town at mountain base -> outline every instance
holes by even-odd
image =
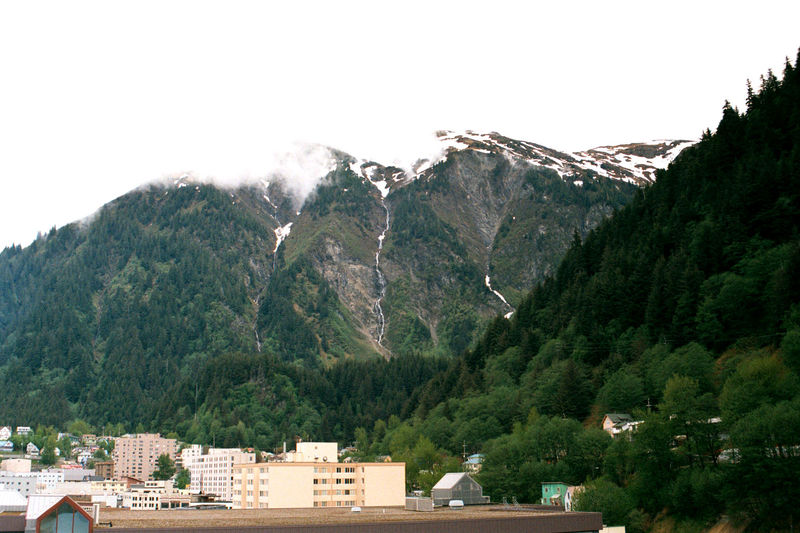
[[[425,490],[464,453],[485,454],[478,480],[493,501],[537,502],[542,481],[581,485],[574,508],[603,511],[604,522],[642,531],[671,524],[674,531],[704,530],[724,516],[755,531],[788,530],[796,520],[800,486],[800,72],[788,62],[782,80],[769,73],[748,100],[744,114],[726,104],[718,128],[684,151],[654,182],[611,205],[623,182],[597,177],[599,196],[613,216],[593,228],[572,223],[567,235],[562,261],[541,268],[539,279],[514,281],[512,268],[493,252],[505,221],[514,236],[515,213],[490,207],[550,200],[586,188],[566,181],[554,167],[530,168],[519,181],[511,178],[519,169],[482,146],[439,162],[386,196],[366,177],[341,164],[301,211],[284,241],[277,248],[274,230],[290,221],[266,225],[249,210],[232,208],[259,198],[201,186],[134,193],[115,202],[86,227],[63,227],[25,249],[7,248],[0,258],[2,290],[2,417],[58,425],[76,417],[174,433],[191,442],[271,447],[294,435],[355,441],[359,461],[386,455],[406,463],[407,487]],[[487,170],[481,217],[442,208],[467,166]],[[378,343],[376,313],[348,307],[340,293],[352,289],[371,310],[380,302],[387,333]],[[636,424],[612,437],[600,428],[607,413],[629,413]],[[340,271],[319,269],[325,253],[351,261]],[[533,253],[523,228],[515,257]],[[374,279],[354,288],[342,270]],[[384,247],[377,246],[386,221],[383,203],[391,206]],[[485,322],[477,339],[456,343]],[[500,191],[525,191],[529,196],[494,196]],[[592,207],[582,203],[578,219],[586,221]],[[575,205],[547,210],[547,220]],[[430,290],[428,301],[418,297],[419,286]],[[376,269],[387,280],[384,295]],[[463,198],[476,196],[463,186]]]

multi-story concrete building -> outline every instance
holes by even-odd
[[[238,464],[255,464],[255,454],[236,449],[222,449],[210,448],[207,453],[191,458],[191,462],[186,466],[184,458],[184,467],[190,471],[190,490],[206,494],[214,494],[220,500],[231,501],[233,493],[233,465]]]
[[[94,464],[95,471],[95,475],[100,476],[107,480],[114,479],[114,461],[96,461]]]
[[[37,484],[37,473],[33,472],[22,473],[6,472],[0,472],[0,485],[4,485],[6,490],[14,490],[20,493],[24,498],[36,492]]]
[[[56,485],[65,481],[64,471],[60,469],[50,468],[37,473],[37,489],[40,493],[52,490]]]
[[[93,494],[114,495],[121,494],[130,488],[128,484],[124,481],[107,479],[103,481],[94,481],[90,482]]]
[[[274,508],[403,506],[405,502],[405,463],[328,463],[322,465],[318,463],[282,463],[275,462],[234,466],[233,508]]]
[[[242,509],[253,508],[284,508],[378,506],[403,506],[405,502],[405,463],[338,463],[336,443],[298,443],[296,452],[285,454],[288,462],[275,462],[233,465],[233,507]]]
[[[163,438],[158,434],[135,434],[116,438],[115,447],[112,454],[115,465],[115,470],[114,474],[116,479],[122,479],[126,477],[132,477],[145,480],[150,478],[155,468],[159,456],[166,453],[174,462],[177,452],[177,440]]]
[[[166,481],[149,481],[140,485],[132,485],[126,492],[122,494],[122,506],[134,510],[148,510],[171,509],[184,507],[188,507],[192,497],[185,491],[174,488],[172,482],[168,480]]]
[[[203,454],[203,446],[198,444],[191,444],[181,450],[178,460],[176,460],[176,468],[181,467],[179,468],[189,469],[189,465]]]

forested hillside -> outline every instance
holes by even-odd
[[[565,169],[555,170],[552,150],[546,159],[527,144],[497,135],[471,135],[472,146],[458,142],[437,165],[431,162],[418,174],[355,159],[335,150],[319,148],[326,161],[311,193],[302,197],[282,174],[224,189],[184,175],[144,186],[111,202],[86,220],[52,230],[27,247],[13,246],[0,253],[0,418],[11,424],[63,424],[78,417],[95,424],[152,425],[154,419],[181,423],[203,409],[211,416],[220,398],[201,395],[183,405],[189,412],[159,414],[176,387],[198,382],[198,373],[232,354],[257,355],[296,387],[302,369],[322,380],[339,362],[365,360],[364,379],[384,379],[378,359],[409,358],[400,365],[417,365],[416,384],[424,382],[442,363],[417,358],[452,358],[471,345],[494,314],[509,312],[522,292],[553,269],[567,249],[573,231],[584,234],[631,197],[636,186],[578,165],[563,153]],[[360,401],[352,413],[338,404],[293,426],[290,407],[280,426],[260,427],[254,438],[262,444],[293,438],[297,428],[346,439],[355,424],[384,415],[382,406],[375,410]],[[238,413],[217,423],[230,430],[251,419]],[[652,149],[663,160],[682,144],[662,142]],[[265,410],[283,401],[268,395],[260,401]],[[609,162],[603,164],[627,179],[630,172]],[[328,425],[324,412],[334,409],[339,420]],[[209,424],[200,434],[209,439],[218,434]],[[397,401],[388,412],[404,414]],[[312,394],[310,406],[324,401]],[[518,154],[509,147],[529,146]],[[583,155],[582,166],[594,160]],[[233,379],[227,389],[241,385]],[[240,405],[242,398],[225,400]]]
[[[511,319],[495,318],[477,344],[424,386],[414,417],[372,444],[374,452],[403,452],[397,442],[426,443],[446,456],[481,451],[487,456],[479,479],[492,498],[534,502],[540,497],[540,482],[558,480],[588,487],[578,500],[579,508],[603,511],[606,524],[627,524],[630,532],[648,529],[656,521],[677,520],[676,531],[703,528],[725,514],[757,530],[786,529],[798,519],[796,503],[800,495],[800,73],[788,61],[782,81],[769,72],[756,93],[749,89],[745,114],[726,104],[715,134],[707,131],[698,145],[688,149],[625,207],[582,240],[578,236],[556,272],[525,297]],[[613,439],[598,428],[604,413],[627,412],[643,422],[630,437]]]

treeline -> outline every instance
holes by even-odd
[[[175,385],[159,405],[148,428],[165,432],[175,431],[182,439],[188,442],[226,446],[254,446],[268,451],[296,438],[337,441],[343,444],[351,443],[357,427],[370,426],[377,420],[409,416],[415,406],[416,390],[444,366],[438,359],[410,355],[390,360],[344,361],[325,369],[310,369],[300,365],[282,362],[273,357],[261,354],[228,353],[211,359]]]

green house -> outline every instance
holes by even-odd
[[[542,482],[542,494],[541,503],[544,505],[559,505],[563,507],[567,493],[568,485],[563,482]]]

